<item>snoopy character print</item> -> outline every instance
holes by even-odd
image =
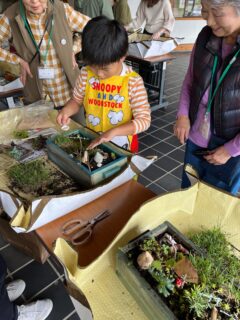
[[[87,67],[87,81],[84,102],[84,106],[86,114],[86,121],[87,127],[97,132],[103,132],[131,121],[133,117],[129,101],[128,86],[129,78],[138,75],[134,72],[131,72],[123,76],[113,76],[107,79],[100,79],[93,73],[89,67]],[[129,150],[133,152],[137,149],[136,145],[137,141],[136,136],[117,136],[112,141],[121,147]]]

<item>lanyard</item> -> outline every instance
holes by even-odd
[[[50,17],[47,22],[44,30],[43,35],[39,43],[40,44],[37,44],[34,37],[30,26],[26,17],[25,10],[23,5],[22,0],[20,0],[20,13],[24,23],[25,28],[26,28],[31,39],[36,49],[36,53],[32,59],[31,58],[31,63],[35,57],[37,53],[42,57],[43,61],[44,65],[45,64],[47,57],[47,56],[49,49],[50,43],[52,39],[53,26],[54,24],[53,16]],[[51,20],[51,27],[48,40],[46,51],[42,54],[41,55],[40,49],[44,36],[48,28],[50,20]]]
[[[214,58],[214,63],[213,65],[211,79],[209,96],[208,100],[207,109],[205,114],[206,118],[209,114],[211,110],[212,103],[216,95],[217,91],[222,83],[232,65],[235,62],[238,55],[240,51],[240,49],[239,49],[232,58],[227,66],[224,70],[219,79],[215,89],[213,93],[213,85],[214,77],[216,70],[218,61],[218,57],[216,55]]]

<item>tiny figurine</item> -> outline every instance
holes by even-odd
[[[96,152],[95,157],[94,155],[94,160],[97,164],[97,167],[101,167],[103,162],[104,157],[100,152]]]
[[[86,151],[85,149],[84,154],[82,158],[82,163],[87,164],[88,164],[89,160],[89,155],[87,149]]]

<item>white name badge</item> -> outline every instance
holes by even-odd
[[[43,67],[38,67],[38,78],[42,80],[54,79],[54,70],[53,68]]]

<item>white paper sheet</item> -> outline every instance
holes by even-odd
[[[14,90],[23,88],[23,85],[19,78],[17,78],[17,79],[3,86],[0,86],[0,93],[6,93],[6,92]]]

